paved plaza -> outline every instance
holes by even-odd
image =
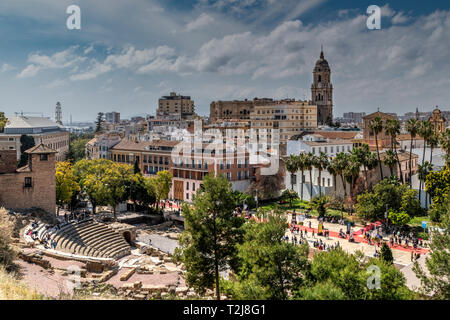
[[[322,240],[323,243],[330,245],[335,245],[337,242],[343,250],[350,253],[355,253],[358,249],[368,257],[373,257],[376,249],[379,253],[380,249],[377,245],[369,245],[366,240],[364,240],[362,236],[355,236],[355,242],[349,242],[348,239],[339,238],[338,234],[341,229],[344,233],[347,229],[346,225],[324,222],[323,227],[330,232],[329,238],[317,235],[319,221],[314,218],[304,219],[303,227],[298,224],[297,226],[308,232],[306,237],[311,248],[314,241]],[[430,251],[425,248],[421,248],[414,250],[412,246],[405,248],[402,246],[396,246],[392,248],[391,247],[395,263],[401,265],[409,265],[411,262],[411,253],[412,251],[420,253],[422,255],[427,253]],[[289,237],[289,241],[292,241],[292,237],[296,235],[299,240],[299,236],[296,232],[292,233],[289,229],[285,234]],[[354,233],[362,229],[362,226],[356,226],[351,228]],[[311,228],[309,228],[309,223],[311,223]],[[314,236],[313,238],[312,231],[314,231]]]

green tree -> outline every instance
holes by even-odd
[[[430,172],[425,176],[426,178],[425,183],[426,187],[426,191],[432,199],[433,203],[433,209],[441,206],[444,202],[448,196],[450,192],[450,168],[446,168],[437,172]],[[439,221],[439,210],[435,214],[435,221]]]
[[[401,166],[401,164],[398,157],[397,148],[397,143],[396,138],[400,133],[401,128],[401,124],[399,120],[395,119],[389,119],[386,121],[386,125],[385,130],[388,135],[390,135],[391,139],[391,151],[392,149],[395,155],[396,160],[396,162],[398,166],[399,174],[399,179],[402,183],[404,182],[403,177]]]
[[[172,175],[169,171],[165,170],[164,171],[160,171],[158,172],[156,177],[152,178],[153,180],[156,193],[157,207],[158,209],[159,207],[159,202],[162,200],[167,199],[172,185]]]
[[[291,154],[285,161],[285,167],[287,171],[291,174],[291,190],[295,189],[294,188],[293,177],[296,172],[297,172],[298,168],[298,156]]]
[[[394,152],[391,150],[387,150],[385,153],[383,161],[384,164],[389,167],[391,176],[392,178],[394,175],[394,168],[398,161],[396,156]]]
[[[357,196],[356,213],[363,219],[374,221],[383,219],[386,208],[396,211],[404,210],[408,212],[411,212],[419,205],[417,200],[413,202],[402,198],[408,189],[406,185],[400,185],[396,180],[384,179],[377,184],[376,184],[371,192],[368,191]],[[412,208],[406,205],[402,207],[403,203],[411,204]]]
[[[137,158],[134,163],[134,169],[133,167],[134,173],[134,174],[141,173],[141,172],[138,161],[137,162]]]
[[[261,175],[257,181],[252,182],[247,191],[250,194],[257,194],[259,199],[269,199],[274,198],[278,196],[283,182],[283,178],[280,172],[273,175]]]
[[[301,201],[303,201],[303,197],[304,175],[304,170],[306,169],[305,164],[307,161],[307,156],[305,153],[301,153],[298,157],[298,169],[300,170],[301,174],[300,180],[301,184],[301,193],[300,198],[301,196]]]
[[[117,218],[116,213],[116,209],[117,205],[125,201],[129,196],[127,193],[127,185],[131,179],[133,175],[133,170],[131,165],[114,163],[106,169],[105,174],[101,179],[103,186],[105,194],[107,204],[112,206],[113,210],[114,220],[118,219]]]
[[[409,168],[409,177],[410,187],[412,187],[412,164],[411,166],[412,160],[412,155],[413,141],[416,137],[419,132],[419,122],[415,119],[410,119],[407,121],[406,128],[407,132],[409,133],[411,138],[410,141],[410,149]]]
[[[391,222],[395,225],[397,225],[402,226],[407,224],[411,219],[411,217],[405,212],[404,211],[398,212],[391,209],[390,209],[388,213],[388,217]]]
[[[316,210],[318,213],[319,217],[321,217],[325,216],[326,212],[326,206],[329,200],[327,196],[317,196],[319,197],[314,197],[311,201],[312,208]]]
[[[0,112],[0,132],[1,134],[4,130],[4,128],[8,122],[8,120],[5,115],[4,112]]]
[[[77,162],[73,167],[73,172],[81,188],[82,192],[86,194],[93,207],[93,213],[95,214],[97,205],[108,205],[108,191],[103,181],[107,171],[111,167],[115,165],[111,160],[101,159],[88,160],[84,159]]]
[[[104,114],[103,112],[99,112],[97,115],[96,122],[96,127],[95,132],[100,132],[102,129],[102,124],[104,121]]]
[[[383,174],[381,162],[380,157],[378,141],[378,134],[382,133],[383,127],[383,122],[381,118],[382,117],[376,116],[371,122],[369,125],[369,129],[373,132],[375,136],[376,148],[377,157],[379,165],[380,173],[380,179],[384,179]]]
[[[70,160],[74,163],[75,163],[86,157],[86,145],[89,141],[89,139],[75,139],[71,141],[70,142],[69,149],[69,153],[67,157]]]
[[[450,169],[450,129],[446,129],[446,131],[439,136],[439,142],[441,146],[441,148],[445,153],[446,166]]]
[[[151,184],[151,179],[145,178],[141,173],[137,173],[132,175],[127,183],[127,187],[130,200],[133,201],[134,205],[138,204],[145,207],[149,210],[151,208],[148,206],[156,202],[156,193],[153,182]]]
[[[424,165],[425,161],[425,152],[426,148],[429,138],[433,135],[434,129],[432,123],[428,121],[421,121],[419,125],[419,136],[423,138],[424,140],[423,154],[422,161],[422,166]],[[419,177],[420,182],[419,186],[419,190],[422,190],[422,186],[424,182],[424,180],[420,180],[420,178]],[[419,193],[419,201],[421,198],[421,193]],[[420,165],[419,168],[420,170]],[[419,174],[420,176],[420,171]]]
[[[58,206],[57,215],[59,215],[60,206],[61,207],[65,204],[70,204],[72,199],[73,195],[80,190],[80,188],[73,173],[72,168],[70,162],[58,162],[56,166],[55,178],[56,182],[56,187],[55,185],[56,193],[56,201]]]
[[[426,186],[426,179],[429,174],[432,173],[433,169],[433,165],[427,161],[426,161],[421,164],[419,164],[418,169],[418,177],[420,181],[420,185],[419,190],[422,190],[422,185],[424,185],[425,193],[425,206],[428,211],[428,194]],[[420,198],[420,193],[419,195],[419,200]]]
[[[344,174],[346,169],[348,166],[350,159],[350,155],[346,153],[342,152],[341,152],[337,154],[335,159],[336,163],[337,174],[341,177],[341,179],[344,191],[344,197],[346,200],[347,196],[346,179],[344,178]]]
[[[313,196],[313,187],[312,174],[314,158],[315,158],[314,154],[311,152],[310,152],[305,156],[304,160],[304,164],[305,170],[307,170],[309,171],[310,183],[310,200]]]
[[[348,164],[345,168],[344,171],[344,175],[350,184],[350,194],[353,202],[354,198],[354,190],[356,183],[356,181],[359,176],[360,171],[361,163],[357,156],[357,155],[352,153],[348,159],[349,159]]]
[[[321,175],[323,170],[326,170],[329,165],[329,161],[327,156],[324,152],[320,152],[319,156],[313,158],[313,163],[314,167],[318,170],[318,176],[319,182],[318,180],[319,189],[319,193],[320,197],[322,195],[321,184]]]
[[[336,177],[338,173],[338,166],[336,158],[331,158],[333,159],[330,159],[327,169],[328,173],[333,176],[334,193],[336,194],[337,189],[336,182]]]
[[[365,262],[360,258],[363,254],[349,254],[340,249],[329,252],[320,252],[314,255],[311,264],[310,272],[306,273],[306,278],[303,287],[294,293],[297,299],[323,299],[327,297],[336,297],[337,299],[364,300],[392,300],[411,299],[415,296],[406,286],[406,281],[402,273],[391,264],[386,263],[381,259],[376,259],[372,258]],[[368,278],[373,274],[368,269],[369,266],[377,266],[380,270],[380,289],[369,289],[367,285]],[[329,289],[329,292],[324,292],[325,288]]]
[[[430,246],[431,251],[425,262],[427,273],[416,260],[413,269],[417,276],[421,281],[421,289],[424,294],[430,295],[432,299],[443,300],[450,300],[450,234],[450,195],[447,195],[446,200],[441,205],[441,219],[442,221],[440,225],[441,231],[437,230],[433,231]]]
[[[219,272],[229,269],[234,270],[237,266],[237,245],[242,242],[243,234],[241,227],[244,222],[243,218],[239,218],[234,215],[235,204],[231,188],[231,183],[221,175],[214,177],[208,175],[203,178],[203,190],[199,189],[193,201],[193,208],[186,205],[182,208],[185,219],[185,230],[179,238],[180,247],[175,252],[176,261],[184,263],[186,267],[186,282],[200,293],[204,293],[206,289],[215,287],[217,300],[220,300]]]
[[[303,275],[307,269],[308,265],[308,249],[307,245],[299,247],[282,240],[287,226],[286,219],[279,213],[276,212],[268,216],[268,221],[263,223],[258,223],[252,222],[245,225],[245,238],[243,243],[239,247],[240,268],[239,277],[239,281],[251,281],[259,287],[263,289],[265,299],[272,299],[283,300],[287,299],[292,291],[300,288],[303,282]]]
[[[380,258],[389,264],[393,264],[394,261],[392,251],[389,247],[385,242],[383,242],[380,252]]]
[[[27,165],[28,163],[28,155],[25,151],[35,146],[35,141],[33,137],[31,136],[25,135],[21,135],[20,140],[21,145],[20,148],[21,155],[19,160],[18,167],[22,167]]]

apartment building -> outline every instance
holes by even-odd
[[[182,116],[189,116],[195,114],[195,110],[194,101],[188,96],[177,95],[176,92],[171,92],[169,96],[164,96],[159,99],[158,104],[157,112],[157,116],[161,116],[179,114]]]
[[[317,106],[308,101],[283,100],[279,101],[274,101],[269,104],[256,105],[250,115],[251,128],[255,130],[261,138],[267,136],[267,139],[271,141],[272,135],[271,129],[276,129],[279,133],[279,140],[280,144],[286,144],[289,139],[293,136],[301,133],[302,131],[313,130],[317,128]]]
[[[110,149],[114,146],[120,142],[121,138],[119,134],[101,134],[97,135],[87,143],[85,151],[86,155],[86,159],[111,159],[111,154]]]

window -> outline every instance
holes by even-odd
[[[196,186],[194,182],[192,186],[192,191],[195,191]]]
[[[328,186],[330,186],[330,178],[326,179],[328,180]]]
[[[189,200],[189,193],[186,193],[186,199]]]
[[[186,190],[189,190],[189,182],[186,182]]]
[[[238,175],[238,180],[242,180],[242,174],[239,170]]]
[[[48,161],[48,154],[41,154],[40,157],[40,161]]]
[[[24,186],[25,188],[29,188],[32,187],[32,178],[30,177],[25,177],[24,182]]]

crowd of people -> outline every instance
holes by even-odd
[[[31,225],[31,228],[26,231],[26,235],[31,237],[33,241],[37,241],[40,245],[41,244],[47,249],[51,248],[56,249],[57,243],[51,239],[51,235],[52,233],[56,233],[60,228],[60,224],[58,223],[54,225],[49,225],[45,226],[46,230],[48,231],[46,237],[39,239],[38,234],[38,229],[40,226],[39,222],[36,220],[34,220]]]
[[[65,213],[64,214],[64,221],[68,223],[69,222],[73,222],[78,223],[85,220],[89,219],[90,217],[91,216],[89,211],[87,210],[85,210],[81,212],[70,212],[69,214]]]

